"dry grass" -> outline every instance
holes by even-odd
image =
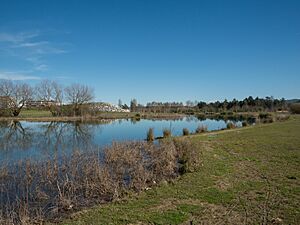
[[[147,133],[147,138],[146,138],[148,142],[151,142],[155,140],[154,131],[154,129],[153,128],[149,128],[148,132]]]
[[[101,203],[109,202],[122,197],[129,191],[140,192],[158,183],[163,180],[167,181],[177,177],[180,173],[192,170],[199,161],[195,161],[195,149],[189,141],[177,141],[169,140],[162,140],[159,144],[155,144],[144,142],[132,142],[114,143],[102,151],[86,152],[74,152],[72,155],[40,163],[32,161],[23,161],[13,165],[1,165],[0,170],[0,224],[39,224],[45,221],[57,222],[68,215],[86,207]]]
[[[166,129],[166,127],[163,131],[163,138],[170,138],[172,135],[172,133],[170,129]]]

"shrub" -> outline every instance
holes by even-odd
[[[248,126],[248,122],[247,121],[243,121],[242,124],[243,128],[244,127]]]
[[[273,123],[274,121],[273,117],[268,117],[270,118],[262,119],[261,122],[264,123]]]
[[[197,145],[187,139],[182,140],[178,139],[175,139],[174,142],[178,156],[177,155],[178,161],[178,171],[181,175],[187,172],[192,172],[198,169],[200,165],[200,152]]]
[[[276,118],[276,121],[285,121],[289,119],[290,117],[290,115],[288,114],[277,114],[275,118]]]
[[[227,125],[227,129],[232,129],[236,128],[236,125],[232,122],[228,122]]]
[[[168,138],[172,136],[171,130],[169,129],[164,129],[163,132],[163,138]]]
[[[189,134],[189,130],[187,128],[183,128],[183,136],[188,136]]]
[[[207,126],[203,125],[199,125],[196,129],[196,131],[195,131],[197,134],[207,132],[208,128],[207,130]]]
[[[260,122],[263,123],[270,123],[274,122],[274,119],[272,114],[268,113],[260,113],[258,117]]]
[[[42,162],[30,161],[21,161],[13,165],[8,166],[0,163],[0,181],[1,185],[0,192],[0,224],[43,224],[48,221],[56,223],[69,213],[73,213],[76,210],[104,202],[108,202],[121,197],[130,190],[138,192],[144,190],[148,187],[163,180],[168,181],[178,176],[180,168],[179,161],[184,161],[184,171],[191,170],[198,159],[195,150],[187,142],[175,145],[172,139],[166,139],[157,144],[142,142],[128,142],[114,143],[105,149],[100,155],[98,151],[76,151],[70,156],[61,156],[58,164],[56,160],[50,160]],[[26,218],[26,223],[19,221],[24,221]]]
[[[147,133],[147,141],[149,141],[150,142],[155,140],[154,131],[154,129],[153,128],[149,128],[148,132]]]
[[[290,109],[291,113],[296,114],[300,114],[300,103],[295,103],[290,105]]]
[[[259,119],[266,119],[271,117],[273,116],[269,113],[262,112],[264,113],[260,113],[258,116]]]

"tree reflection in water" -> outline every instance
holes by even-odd
[[[8,151],[8,150],[15,149],[20,149],[25,150],[30,148],[32,144],[33,134],[32,136],[33,130],[30,128],[23,128],[21,122],[17,121],[3,121],[1,122],[0,123],[0,149]]]
[[[55,157],[62,155],[68,154],[75,150],[85,151],[86,150],[97,149],[96,145],[94,141],[95,126],[91,124],[76,122],[53,122],[41,123],[35,126],[22,125],[22,122],[16,121],[4,122],[0,122],[0,150],[6,151],[17,150],[21,151],[32,150],[39,153],[44,157],[50,156]]]

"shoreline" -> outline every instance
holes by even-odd
[[[209,114],[201,113],[190,114],[176,113],[147,113],[131,112],[127,113],[113,112],[103,112],[95,116],[62,116],[58,117],[32,114],[26,115],[21,115],[17,117],[0,117],[0,121],[16,121],[39,122],[62,122],[91,121],[95,122],[103,120],[129,119],[139,121],[140,119],[161,120],[177,120],[182,119],[185,117],[194,116],[194,117],[210,119],[218,119],[222,118],[224,119],[228,119],[236,117],[240,117],[251,118],[249,117],[257,118],[260,113],[267,113],[272,115],[283,114],[290,114],[286,112],[248,112],[228,113],[224,114],[218,113],[207,113]]]
[[[158,119],[156,120],[165,119],[181,119],[187,116],[188,115],[182,114],[171,114],[157,113],[153,114],[133,113],[102,113],[102,114],[95,116],[69,116],[71,117],[64,116],[60,117],[44,116],[30,116],[8,117],[0,117],[0,121],[17,121],[38,122],[61,122],[92,121],[111,120],[118,119],[131,119],[135,120],[146,119]]]

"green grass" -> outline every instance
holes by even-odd
[[[202,160],[202,166],[198,171],[186,174],[168,184],[161,184],[147,191],[137,194],[132,193],[122,200],[100,206],[81,212],[72,215],[72,219],[66,220],[62,224],[167,224],[188,224],[192,221],[196,224],[269,224],[273,222],[283,224],[300,224],[300,117],[296,116],[285,122],[254,126],[209,134],[189,136],[183,138],[189,138],[199,145],[199,156]]]
[[[50,111],[48,110],[39,110],[31,109],[33,110],[29,109],[25,109],[21,111],[19,117],[25,118],[29,118],[46,117],[52,117],[52,115]]]

